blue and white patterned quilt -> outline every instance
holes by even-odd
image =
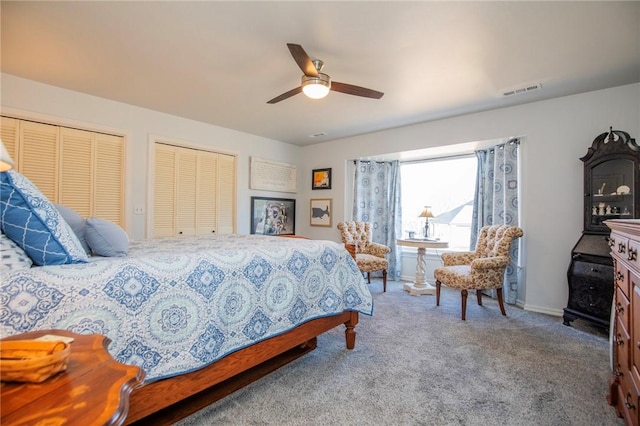
[[[139,366],[145,370],[147,382],[196,370],[242,348],[287,331],[309,320],[350,310],[373,315],[373,301],[365,282],[355,263],[343,246],[335,242],[248,235],[153,240],[131,243],[128,258],[92,258],[89,263],[34,267],[13,272],[3,277],[0,292],[0,336],[6,336],[38,329],[66,329],[81,334],[102,333],[112,340],[108,350],[118,361]]]

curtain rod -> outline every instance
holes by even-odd
[[[382,164],[390,162],[392,160],[388,161],[383,161],[365,160],[353,160],[354,165],[358,161],[365,163],[369,163],[374,162],[380,164]]]
[[[466,153],[464,154],[446,155],[439,157],[434,157],[419,159],[410,160],[406,160],[399,162],[402,164],[407,164],[424,162],[437,161],[460,158],[471,157],[472,157],[476,154],[473,153]]]
[[[459,158],[470,157],[474,156],[477,150],[474,150],[474,152],[468,153],[449,155],[419,159],[409,160],[400,160],[399,162],[402,164],[406,164],[423,162],[434,161]],[[520,138],[512,138],[505,142],[495,145],[494,147],[486,148],[487,150],[495,148],[495,146],[499,146],[508,144],[511,145],[515,144],[520,145]],[[376,162],[380,164],[385,163],[392,161],[393,160],[384,161],[366,160],[352,160],[355,165],[356,161],[360,161],[366,163]]]

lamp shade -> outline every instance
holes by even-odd
[[[3,172],[12,169],[14,165],[14,163],[6,148],[4,144],[0,138],[0,172]]]
[[[434,217],[433,212],[432,214],[431,207],[429,206],[425,206],[423,210],[421,212],[418,217],[422,217],[427,218]]]
[[[320,99],[326,97],[330,90],[331,84],[329,76],[320,72],[317,77],[308,76],[304,75],[302,77],[302,85],[301,83],[303,93],[308,97],[314,99]]]

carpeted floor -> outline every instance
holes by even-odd
[[[624,425],[606,401],[610,373],[608,336],[577,320],[572,327],[563,326],[561,318],[528,312],[507,305],[507,317],[502,317],[496,302],[485,296],[482,307],[478,306],[472,293],[469,298],[467,320],[460,321],[460,294],[456,291],[444,288],[440,307],[435,307],[435,296],[411,296],[404,292],[400,282],[388,282],[388,292],[383,294],[381,281],[375,279],[370,287],[375,300],[373,317],[361,316],[357,331],[356,347],[352,352],[345,349],[344,328],[340,327],[320,336],[316,350],[243,389],[183,420],[178,425],[480,425],[564,425]]]

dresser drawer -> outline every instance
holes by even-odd
[[[617,287],[621,289],[627,298],[630,298],[629,276],[629,272],[626,266],[619,260],[614,258],[614,264],[613,266],[614,270],[613,275],[614,279],[614,283]]]
[[[627,298],[623,291],[618,286],[616,289],[616,297],[615,306],[616,316],[622,323],[624,327],[628,330],[630,326],[630,322],[631,310],[630,302]]]
[[[622,376],[621,385],[618,389],[619,393],[618,398],[618,405],[623,413],[625,418],[629,420],[626,424],[638,425],[638,415],[640,400],[640,394],[637,385],[632,377],[628,375]]]
[[[612,255],[617,256],[623,259],[627,259],[627,251],[629,244],[629,239],[618,234],[612,232],[608,239],[608,244],[611,249]]]
[[[619,318],[616,318],[616,326],[613,344],[615,345],[615,352],[617,365],[620,370],[625,372],[625,376],[631,376],[629,375],[631,365],[630,360],[631,359],[630,336],[628,331]]]
[[[630,333],[631,358],[632,376],[636,384],[640,384],[640,316],[637,312],[629,315],[630,324],[628,329]],[[637,311],[639,310],[640,304],[640,279],[637,274],[630,273],[632,284],[632,295],[631,306]]]
[[[594,280],[611,282],[613,275],[613,267],[608,265],[586,262],[578,262],[580,261],[574,263],[573,268],[573,275],[575,276],[582,277]]]
[[[606,281],[594,276],[582,276],[574,275],[569,278],[569,295],[568,308],[608,321],[610,316],[611,303],[613,299],[614,287],[611,279]]]
[[[627,252],[626,259],[629,263],[632,269],[640,270],[640,259],[638,258],[640,254],[640,242],[633,240],[628,240]]]

